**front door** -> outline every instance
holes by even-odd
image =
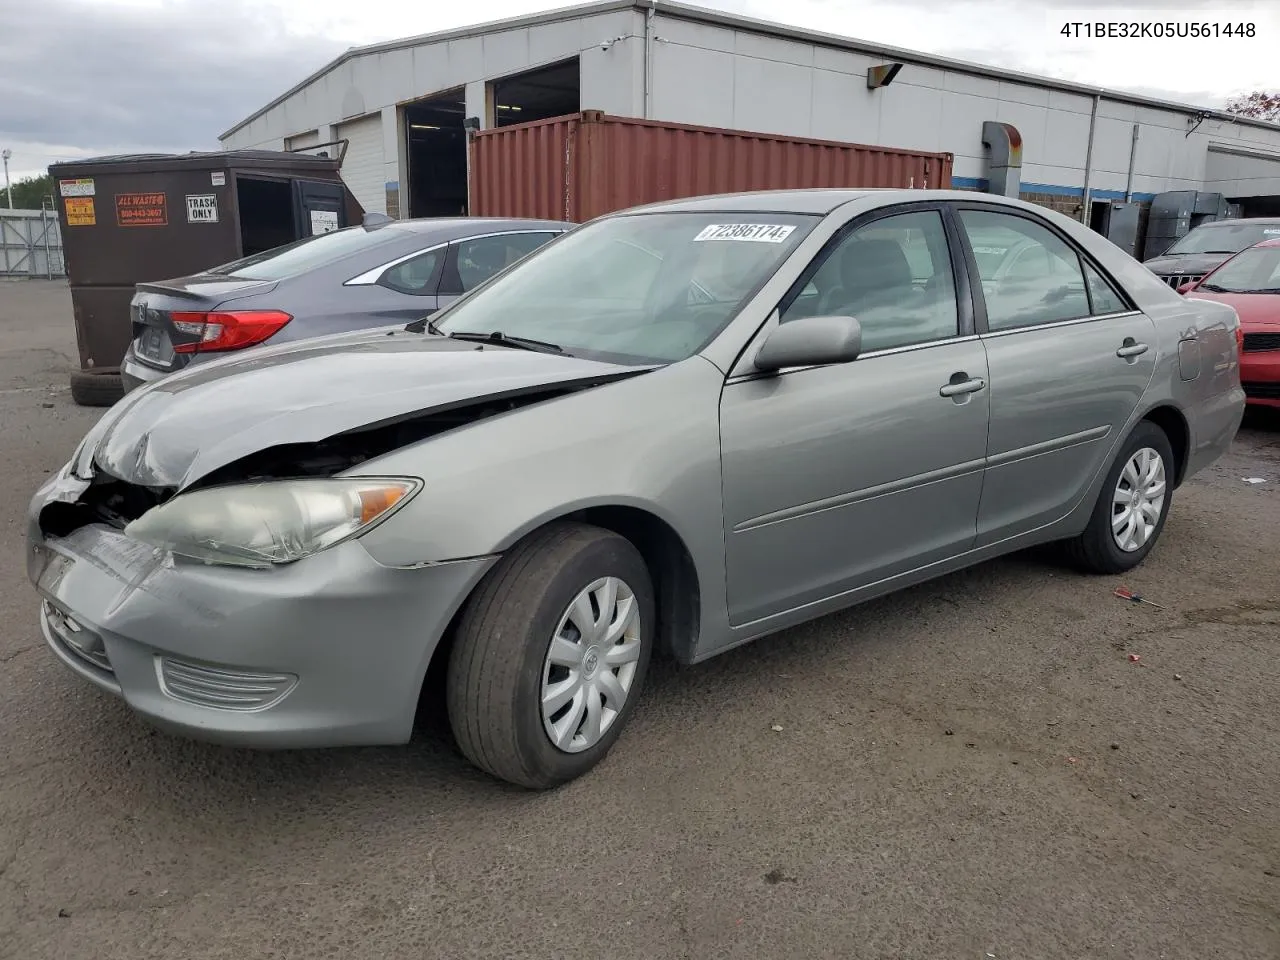
[[[917,205],[855,224],[831,241],[780,306],[780,323],[815,314],[856,316],[863,328],[863,354],[852,363],[748,377],[727,384],[720,404],[729,622],[738,627],[965,552],[974,542],[988,430],[987,363],[982,343],[972,335],[972,313],[965,282],[957,288],[957,238],[935,206]]]
[[[987,468],[978,520],[978,545],[985,545],[1035,530],[1064,517],[1074,507],[1119,440],[1119,434],[1138,405],[1155,369],[1155,329],[1152,320],[1130,306],[1099,268],[1042,219],[1032,213],[965,205],[956,213],[964,236],[971,247],[980,281],[979,322],[989,364],[991,417]]]

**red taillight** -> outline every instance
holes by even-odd
[[[176,343],[173,348],[175,353],[188,354],[239,349],[261,343],[277,332],[292,319],[290,314],[273,310],[253,310],[249,311],[188,312],[171,312],[170,317],[177,332],[200,338],[194,342]]]

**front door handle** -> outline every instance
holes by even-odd
[[[976,392],[985,388],[986,384],[985,380],[981,378],[970,378],[961,380],[954,380],[940,388],[939,393],[941,397],[950,398]]]
[[[1149,350],[1148,344],[1136,342],[1133,338],[1126,338],[1121,347],[1117,349],[1116,356],[1123,359],[1131,359],[1140,356]]]

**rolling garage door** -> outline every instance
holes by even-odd
[[[318,130],[286,138],[285,149],[291,151],[303,150],[315,147],[320,144],[320,139]]]
[[[382,142],[381,115],[375,114],[368,117],[337,125],[335,133],[337,139],[345,139],[349,141],[341,169],[341,176],[366,212],[386,213],[386,199]]]

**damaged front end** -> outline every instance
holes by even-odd
[[[393,417],[309,441],[274,444],[246,454],[178,484],[147,483],[116,475],[94,457],[94,447],[103,437],[119,439],[119,422],[95,430],[70,464],[40,492],[33,504],[29,574],[37,582],[48,559],[44,541],[66,539],[85,526],[99,524],[186,560],[248,567],[264,567],[290,562],[351,537],[384,520],[418,492],[419,478],[342,479],[343,473],[383,455],[451,431],[641,372],[631,371],[465,400]],[[156,451],[154,433],[140,435],[136,450],[161,463],[166,451]],[[319,531],[312,519],[317,513],[328,517],[329,525]],[[142,470],[144,479],[154,479],[155,470]]]

